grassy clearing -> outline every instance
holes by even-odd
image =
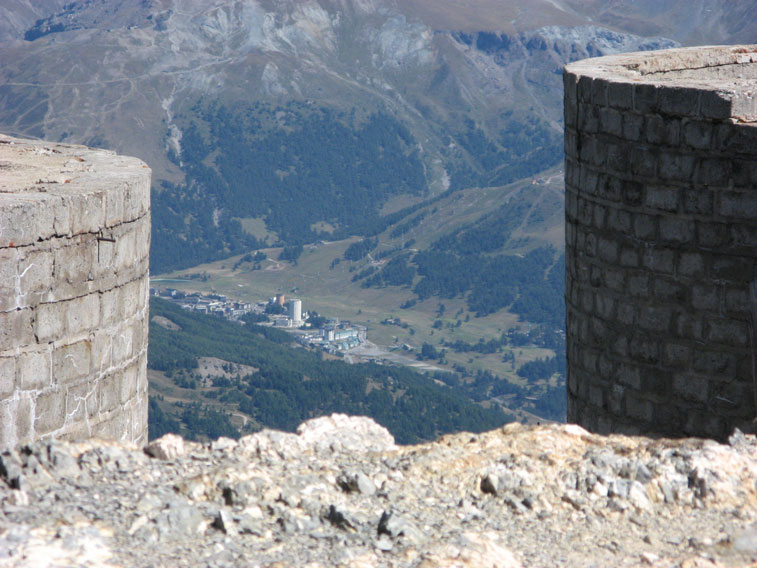
[[[352,263],[343,259],[345,249],[358,238],[307,245],[296,264],[277,260],[281,248],[264,249],[269,259],[261,263],[262,269],[253,271],[251,263],[242,263],[234,270],[241,257],[234,257],[166,275],[170,278],[182,279],[193,273],[207,274],[207,281],[172,282],[172,286],[182,290],[220,293],[240,300],[260,302],[278,293],[302,299],[304,309],[368,326],[368,338],[378,345],[390,347],[406,344],[418,349],[427,341],[439,350],[444,342],[464,341],[469,343],[497,338],[504,332],[517,327],[528,329],[528,323],[519,322],[517,316],[503,311],[484,317],[477,317],[468,311],[463,298],[434,298],[417,302],[411,309],[400,309],[401,304],[416,297],[408,287],[360,288],[360,282],[351,282],[352,277],[371,263],[371,257]],[[404,235],[391,238],[392,226],[379,236],[378,251],[397,248],[414,238],[413,249],[424,249],[441,236],[464,224],[472,223],[484,213],[519,199],[532,199],[533,205],[513,236],[513,252],[525,251],[549,243],[560,249],[562,241],[562,178],[555,169],[543,175],[539,184],[522,181],[503,188],[470,189],[458,192],[424,208],[413,216],[425,212],[423,220]],[[501,353],[488,355],[447,351],[448,369],[455,363],[474,373],[479,370],[488,370],[513,382],[523,383],[514,371],[525,362],[553,355],[551,351],[533,347],[513,348],[515,364],[503,362]],[[384,325],[383,320],[400,318],[403,325]]]

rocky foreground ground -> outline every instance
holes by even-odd
[[[652,440],[648,438],[592,435],[574,425],[528,427],[513,425],[483,434],[456,434],[420,446],[396,447],[390,433],[369,419],[335,415],[306,422],[293,434],[267,430],[237,441],[222,439],[205,446],[168,435],[144,449],[101,440],[78,443],[44,441],[0,455],[0,503],[0,566],[258,566],[277,567],[466,566],[484,568],[522,566],[669,566],[695,567],[756,565],[757,546],[757,441],[736,431],[727,445],[701,440]]]

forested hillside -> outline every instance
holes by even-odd
[[[254,428],[271,427],[291,431],[305,419],[335,412],[371,416],[389,429],[400,443],[412,443],[435,438],[442,433],[465,430],[477,432],[497,427],[508,420],[499,408],[485,409],[437,382],[404,367],[369,364],[350,365],[339,360],[325,360],[319,354],[291,345],[291,337],[283,331],[258,326],[242,326],[215,317],[191,313],[162,300],[152,298],[148,367],[171,375],[174,380],[199,394],[197,403],[178,407],[153,399],[151,418],[152,436],[177,428],[189,436],[224,435],[239,436],[227,417],[232,410],[248,415]],[[255,372],[216,382],[207,388],[199,384],[194,374],[198,357],[216,357],[222,360],[255,368]],[[156,317],[168,319],[180,328],[172,330],[154,323]]]

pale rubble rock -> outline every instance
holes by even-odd
[[[305,422],[298,427],[297,432],[304,444],[319,450],[346,451],[354,452],[389,451],[396,448],[394,439],[387,429],[367,417],[357,417],[340,414],[332,414],[331,416],[316,418]]]
[[[425,556],[417,568],[521,568],[521,563],[516,560],[512,553],[500,544],[498,534],[491,532],[480,534],[466,532],[454,543],[438,542],[438,552]]]
[[[431,567],[588,566],[747,566],[757,555],[757,451],[755,436],[740,435],[728,446],[696,439],[672,440],[588,434],[563,425],[509,426],[487,433],[449,435],[428,444],[398,447],[386,430],[368,419],[337,415],[305,422],[297,434],[266,430],[235,442],[223,439],[207,444],[184,442],[171,435],[151,443],[156,460],[132,445],[94,440],[78,443],[42,441],[0,454],[0,566],[27,566],[29,558],[51,557],[53,566],[107,565],[124,566],[312,566]]]
[[[149,443],[145,449],[147,454],[155,458],[165,460],[171,460],[184,455],[184,440],[180,436],[173,434],[167,434],[162,437]]]

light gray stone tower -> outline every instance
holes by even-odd
[[[565,67],[565,100],[568,419],[593,430],[705,436],[723,439],[736,427],[754,429],[757,395],[757,363],[755,359],[755,329],[757,241],[757,45],[681,49],[620,55],[580,61]]]
[[[150,241],[150,171],[142,161],[84,147],[14,139],[0,135],[0,448],[44,437],[82,438],[94,436],[146,443],[147,421],[148,258]]]

